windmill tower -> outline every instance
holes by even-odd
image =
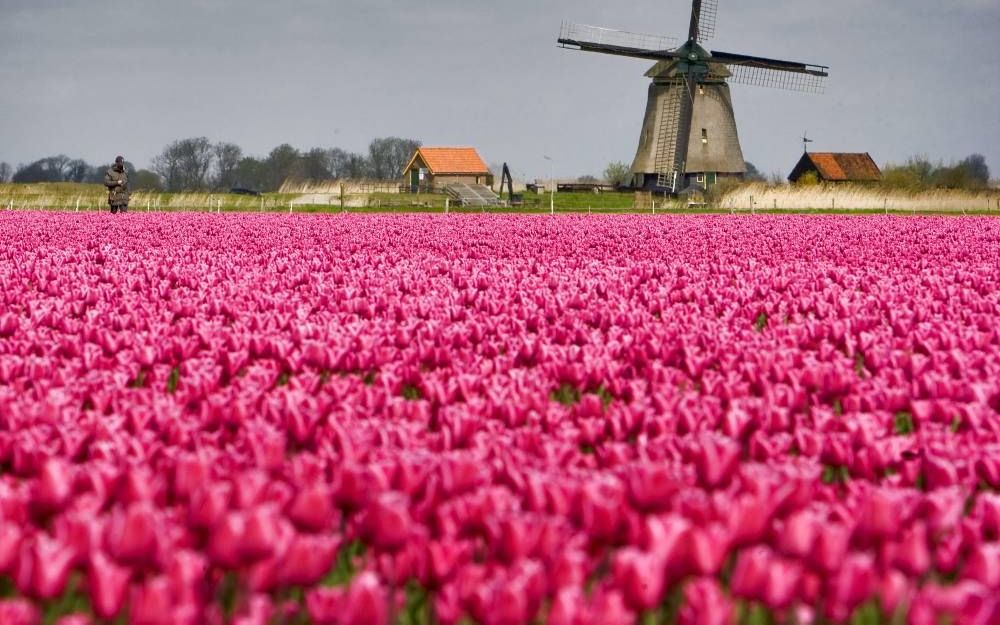
[[[687,41],[680,46],[675,38],[645,35],[569,23],[563,23],[558,42],[562,47],[655,61],[646,76],[652,79],[638,149],[631,168],[633,186],[641,189],[680,192],[692,186],[708,187],[724,177],[742,178],[746,171],[735,119],[729,82],[815,93],[822,93],[828,67],[717,51],[708,51],[701,45],[714,35],[719,0],[693,0]]]

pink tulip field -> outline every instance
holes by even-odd
[[[820,625],[995,625],[1000,623],[1000,221],[974,218],[649,216],[553,217],[496,216],[80,215],[0,212],[0,624],[499,625]]]

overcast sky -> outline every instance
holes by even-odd
[[[384,135],[418,138],[428,145],[473,145],[489,163],[509,162],[517,176],[548,176],[550,155],[556,176],[599,175],[609,161],[633,158],[646,102],[648,62],[559,49],[555,43],[562,20],[675,36],[686,33],[690,0],[554,0],[548,1],[402,0],[124,0],[0,0],[0,160],[16,165],[60,152],[100,164],[121,153],[143,167],[173,139],[194,136],[236,142],[249,154],[262,155],[284,141],[302,149],[320,146],[365,151],[371,138]],[[808,130],[816,151],[869,151],[880,164],[918,154],[948,162],[978,151],[985,155],[995,178],[1000,170],[1000,0],[719,0],[718,28],[711,49],[828,65],[832,75],[825,95],[819,96],[735,85],[732,93],[745,157],[765,172],[789,172],[800,154],[802,132]]]

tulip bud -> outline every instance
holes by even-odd
[[[376,549],[388,551],[394,551],[403,546],[409,538],[413,522],[410,516],[406,497],[402,494],[389,492],[381,495],[369,504],[366,517],[365,532],[370,544]]]
[[[721,589],[714,578],[700,578],[687,584],[684,589],[684,602],[679,614],[678,625],[727,625],[733,622],[734,609],[730,600]]]
[[[32,554],[34,561],[32,569],[34,581],[33,586],[33,594],[43,600],[51,600],[61,595],[65,589],[69,574],[75,555],[73,549],[40,533],[36,538]]]
[[[72,486],[73,482],[70,465],[62,459],[50,458],[42,466],[34,492],[33,504],[44,511],[57,511],[63,509],[72,494]]]
[[[40,612],[31,602],[25,599],[2,599],[0,602],[0,623],[7,625],[40,625],[42,621]]]
[[[92,554],[88,568],[88,584],[90,600],[95,614],[98,618],[110,620],[116,618],[124,603],[131,574],[129,570],[116,565],[106,556],[100,552]]]

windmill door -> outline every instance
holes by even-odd
[[[410,174],[410,181],[411,193],[416,193],[419,191],[420,179],[420,170],[416,168],[412,168]]]

